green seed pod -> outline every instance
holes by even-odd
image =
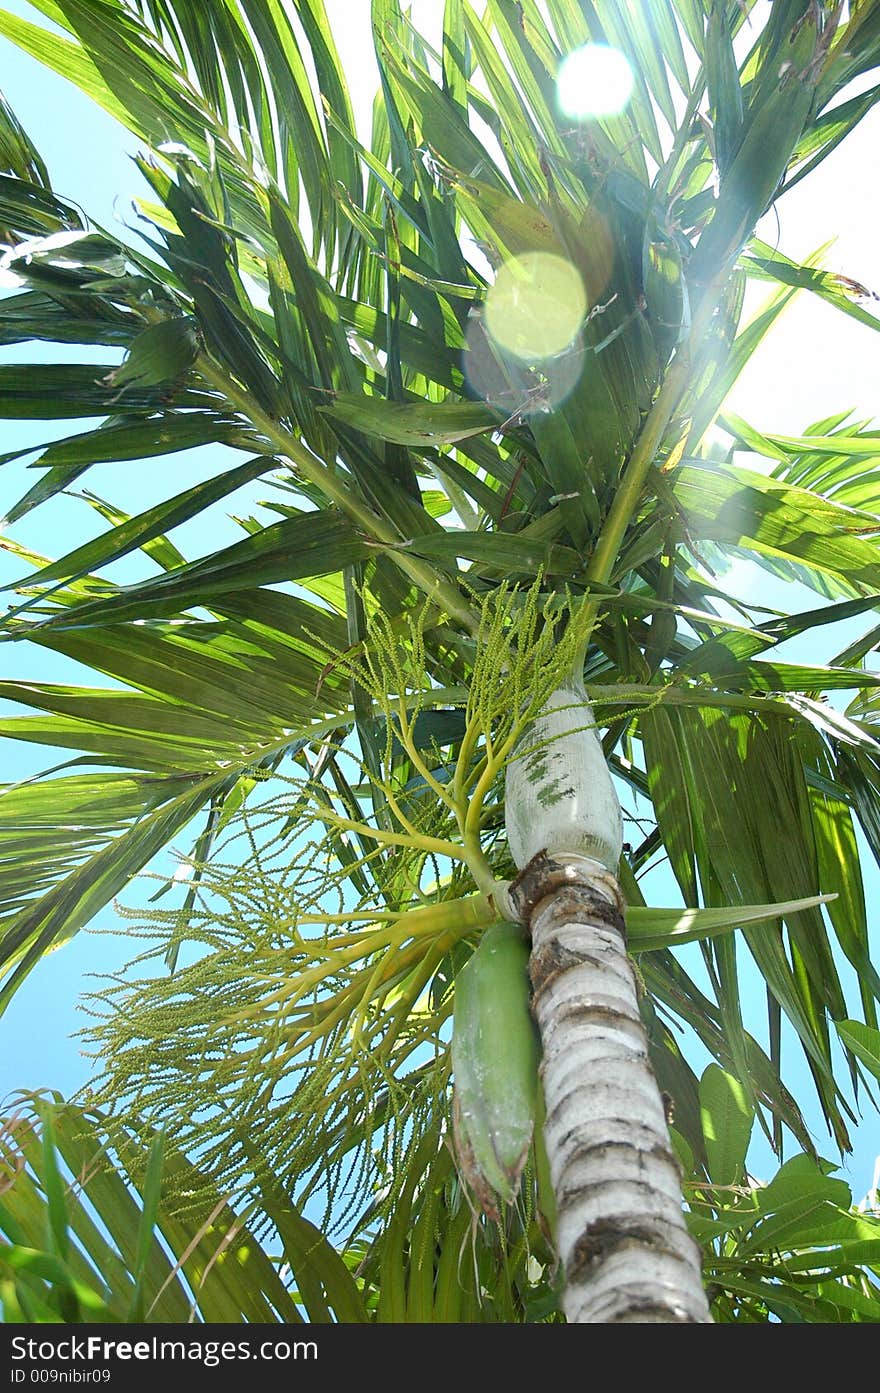
[[[453,1116],[455,1143],[460,1167],[487,1215],[498,1218],[496,1196],[511,1204],[515,1200],[535,1127],[539,1050],[537,1031],[529,1009],[528,948],[518,924],[503,922],[487,927],[475,952],[456,977],[452,1045],[454,1084]]]

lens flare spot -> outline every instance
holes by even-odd
[[[602,44],[587,44],[569,54],[562,62],[557,77],[557,95],[561,111],[573,119],[607,116],[619,113],[626,106],[633,89],[633,73],[625,56],[617,48]]]
[[[502,265],[486,297],[485,320],[487,329],[492,338],[503,350],[525,361],[547,358],[566,349],[577,336],[587,312],[587,297],[581,278],[576,268],[563,257],[535,251],[515,257]]]
[[[482,397],[504,417],[526,419],[537,414],[549,412],[562,403],[576,386],[584,369],[584,349],[579,335],[566,351],[545,359],[536,359],[529,363],[506,352],[490,337],[482,314],[473,314],[466,329],[467,347],[462,360],[463,371],[471,389]]]

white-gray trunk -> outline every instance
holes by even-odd
[[[521,872],[509,890],[512,910],[531,930],[532,1009],[541,1035],[546,1147],[557,1210],[557,1249],[566,1274],[563,1307],[569,1322],[709,1322],[698,1248],[688,1234],[683,1214],[680,1171],[670,1141],[662,1098],[648,1060],[647,1038],[641,1023],[635,978],[626,950],[623,898],[616,877],[622,842],[621,810],[583,686],[573,678],[555,690],[523,735],[506,772],[506,826],[511,853]]]
[[[563,1307],[568,1322],[707,1322],[711,1319],[701,1277],[700,1253],[683,1220],[680,1170],[670,1142],[662,1098],[648,1060],[647,1041],[640,1017],[634,972],[626,952],[622,901],[616,880],[603,867],[584,858],[538,854],[512,886],[513,899],[531,929],[532,1006],[542,1040],[541,1072],[546,1110],[545,1141],[557,1209],[557,1248],[565,1275]]]

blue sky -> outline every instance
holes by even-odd
[[[730,406],[761,429],[794,434],[822,415],[851,405],[862,416],[876,416],[880,378],[880,336],[803,297],[747,370],[734,391]],[[109,227],[135,222],[130,200],[143,189],[132,158],[137,141],[75,90],[0,39],[0,71],[3,91],[46,159],[57,191],[81,205],[92,219]],[[14,1088],[50,1087],[68,1093],[88,1079],[92,1067],[70,1035],[85,1022],[76,1005],[90,974],[117,970],[134,952],[116,933],[114,915],[109,909],[97,917],[98,933],[84,932],[41,964],[0,1021],[0,1098]],[[794,255],[805,255],[833,235],[838,239],[827,264],[863,282],[880,286],[877,228],[877,190],[864,175],[871,168],[880,129],[875,113],[850,144],[832,156],[814,183],[806,181],[783,203],[781,227],[763,228],[763,235]],[[90,476],[89,486],[129,511],[155,500],[156,473],[167,469],[167,494],[214,473],[222,447],[151,462],[147,470],[112,464]],[[54,557],[103,525],[79,500],[60,499],[14,528],[16,539]],[[331,0],[330,11],[346,15],[346,25],[337,26],[344,58],[356,74],[355,97],[372,90],[372,65],[365,60],[364,17],[370,7]],[[0,648],[0,669],[4,677],[77,681],[76,665],[32,647]],[[242,535],[221,510],[213,510],[210,527],[204,518],[179,530],[173,538],[187,554],[197,555]],[[869,1188],[880,1138],[876,1114],[869,1114],[845,1171],[858,1198]],[[3,780],[25,777],[59,758],[57,752],[4,740]],[[787,645],[783,656],[820,659],[867,626],[856,622],[822,632],[821,655],[810,637]],[[795,608],[814,608],[818,597],[769,580],[760,573],[762,602]],[[2,450],[68,433],[64,423],[34,432],[31,423],[5,422]],[[34,481],[22,464],[10,464],[0,470],[0,514]],[[677,903],[668,876],[659,873],[651,880],[653,902]],[[129,557],[107,573],[120,581],[142,576],[144,561]],[[865,857],[868,908],[879,902],[880,878]],[[7,584],[20,570],[0,552],[0,579]],[[756,1146],[753,1164],[766,1175],[771,1165],[768,1153]],[[736,575],[743,594],[757,582],[745,567]],[[816,1143],[830,1159],[834,1150],[825,1133],[816,1130]],[[39,356],[35,346],[25,345],[15,353],[23,362]],[[28,15],[28,5],[12,0],[5,8]],[[763,998],[753,997],[756,1022],[763,1011]],[[140,892],[134,887],[124,899],[136,904]],[[804,1098],[813,1092],[805,1077]]]
[[[120,235],[135,222],[132,198],[149,193],[132,159],[139,147],[135,138],[70,85],[0,37],[0,88],[46,160],[55,190],[81,207],[93,221]],[[110,909],[98,916],[92,932],[79,933],[68,945],[44,959],[0,1020],[0,1098],[16,1088],[52,1088],[68,1095],[90,1078],[91,1066],[72,1035],[86,1023],[78,1005],[80,993],[95,985],[90,975],[117,970],[135,954],[130,941],[112,933],[118,922]],[[155,502],[158,472],[167,496],[216,473],[218,466],[242,456],[221,446],[152,460],[146,467],[113,466],[91,472],[87,486],[132,513]],[[103,522],[84,501],[58,497],[14,526],[15,540],[53,557],[104,529]],[[30,644],[0,650],[0,674],[7,679],[102,683],[101,676],[67,659]],[[175,541],[189,555],[199,555],[244,535],[220,508],[177,531]],[[13,782],[59,762],[59,750],[3,739],[3,781]],[[88,428],[89,421],[67,422],[3,422],[2,452]],[[26,344],[5,351],[5,360],[35,361],[41,358],[119,362],[120,351]],[[24,461],[7,464],[0,472],[0,516],[35,482]],[[140,579],[153,564],[137,556],[124,559],[105,573],[117,581]],[[22,565],[0,550],[0,582],[7,584],[22,573]],[[33,19],[31,8],[14,0],[4,8]],[[148,892],[133,886],[125,901],[142,902]],[[2,714],[20,714],[22,708],[0,702]],[[163,865],[174,866],[166,854]]]

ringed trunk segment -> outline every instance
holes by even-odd
[[[537,853],[511,886],[511,897],[531,933],[532,1007],[542,1042],[541,1074],[546,1111],[545,1141],[557,1209],[556,1247],[565,1272],[564,1313],[572,1323],[706,1323],[711,1321],[702,1281],[700,1251],[688,1232],[682,1211],[680,1170],[670,1141],[662,1098],[649,1063],[647,1040],[640,1016],[635,975],[626,950],[623,897],[617,880],[605,867],[586,857]]]

